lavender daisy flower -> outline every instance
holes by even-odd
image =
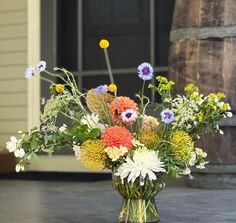
[[[36,68],[37,66],[37,72],[41,72],[45,70],[46,66],[46,62],[45,61],[41,61],[37,64]]]
[[[95,93],[99,94],[106,93],[108,90],[108,86],[106,85],[101,85],[96,88],[95,89]]]
[[[164,109],[161,113],[162,121],[167,124],[168,124],[172,122],[173,122],[174,118],[174,113],[169,109]]]
[[[125,110],[125,111],[121,113],[121,118],[123,122],[127,123],[131,123],[135,122],[138,116],[137,112],[135,110],[131,109],[129,109]]]
[[[24,75],[25,73],[25,78],[30,79],[32,77],[34,72],[35,72],[35,68],[32,66],[28,66],[26,69]]]
[[[138,76],[143,80],[150,80],[153,76],[153,67],[148,63],[145,62],[143,63],[138,66]]]

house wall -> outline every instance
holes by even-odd
[[[1,0],[0,3],[0,148],[4,148],[7,141],[11,135],[16,135],[18,130],[26,130],[27,126],[27,82],[24,77],[24,72],[27,62],[27,0]]]

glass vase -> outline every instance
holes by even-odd
[[[165,186],[162,176],[158,177],[158,179],[154,181],[150,181],[148,178],[144,179],[139,178],[133,183],[129,182],[129,184],[125,178],[122,182],[119,176],[115,176],[115,171],[113,171],[112,176],[112,182],[114,189],[118,191],[123,198],[121,209],[119,216],[119,223],[155,223],[160,221],[158,211],[155,202],[155,198],[156,194]]]

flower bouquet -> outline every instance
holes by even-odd
[[[29,79],[36,75],[42,79],[50,82],[50,98],[44,102],[44,109],[41,115],[41,125],[23,133],[18,141],[14,136],[7,144],[7,149],[15,154],[18,159],[16,171],[24,170],[25,165],[29,163],[31,159],[37,159],[38,152],[44,152],[50,154],[66,146],[74,150],[75,156],[84,166],[92,170],[101,170],[106,168],[111,170],[113,187],[118,191],[123,198],[123,202],[119,218],[120,222],[159,222],[159,217],[154,198],[157,193],[165,186],[165,180],[168,176],[177,178],[182,175],[191,175],[191,167],[202,168],[208,163],[205,159],[208,155],[201,149],[195,147],[195,141],[207,133],[222,133],[217,124],[220,119],[232,116],[229,104],[223,101],[224,93],[212,93],[206,96],[200,94],[198,88],[191,84],[184,88],[184,94],[173,97],[171,92],[175,83],[162,76],[156,76],[157,86],[146,83],[153,78],[154,68],[148,63],[143,63],[137,67],[138,77],[144,81],[140,92],[136,96],[140,103],[137,103],[129,97],[119,96],[119,89],[114,82],[107,49],[110,43],[106,40],[100,40],[100,46],[104,52],[111,84],[97,86],[85,93],[81,92],[78,88],[73,74],[63,68],[56,68],[54,73],[46,71],[46,63],[42,61],[35,67],[29,66],[25,72],[25,77]],[[150,99],[143,94],[146,87],[160,95],[162,102],[151,105],[153,116],[147,115],[147,108],[150,103]],[[57,84],[52,82],[44,76],[45,74],[55,77],[60,78],[63,84]],[[57,119],[61,116],[66,117],[68,125],[57,126]]]

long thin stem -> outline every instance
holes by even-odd
[[[113,76],[110,62],[107,49],[105,47],[104,49],[104,53],[107,66],[109,76],[110,80],[111,83],[114,84],[114,80]]]

